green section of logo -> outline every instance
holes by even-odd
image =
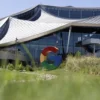
[[[53,70],[57,68],[57,67],[53,65],[55,64],[49,64],[47,63],[49,62],[45,61],[41,63],[42,67],[48,70]]]

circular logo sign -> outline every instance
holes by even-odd
[[[40,61],[43,67],[49,70],[52,70],[58,68],[62,61],[62,56],[61,55],[56,55],[56,53],[58,52],[59,49],[55,47],[53,47],[51,46],[51,47],[47,47],[43,49],[42,53],[40,54]],[[53,53],[54,55],[49,55],[50,53]],[[48,57],[48,55],[50,56]]]

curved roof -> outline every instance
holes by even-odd
[[[9,21],[9,26],[7,32],[0,42],[0,45],[1,47],[4,46],[12,45],[16,43],[16,39],[18,43],[19,43],[27,41],[38,38],[40,37],[51,33],[65,28],[71,26],[85,26],[96,27],[100,26],[100,16],[93,17],[84,19],[75,20],[69,19],[65,19],[59,18],[49,14],[46,12],[42,10],[41,9],[41,14],[39,18],[35,21],[21,20],[16,18],[10,17],[8,17],[0,21],[0,26],[4,25],[8,19]]]
[[[9,17],[9,28],[6,34],[2,40],[0,42],[0,46],[3,46],[15,44],[17,38],[17,42],[22,42],[27,41],[43,36],[59,30],[69,26],[70,24],[71,23],[77,20],[70,20],[58,18],[46,13],[45,11],[41,10],[41,15],[39,19],[35,21],[30,21],[17,19],[12,17]]]
[[[99,16],[91,17],[79,20],[79,21],[73,23],[72,25],[75,26],[79,26],[92,27],[100,27],[100,14]]]

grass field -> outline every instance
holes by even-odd
[[[100,68],[99,61],[100,59],[94,58],[77,58],[77,60],[76,62],[76,58],[70,58],[69,56],[69,60],[65,63],[61,65],[63,67],[52,71],[49,71],[39,70],[32,72],[22,72],[5,70],[1,69],[0,72],[0,100],[100,100],[100,85],[99,66]],[[99,70],[94,70],[97,68]],[[89,64],[88,61],[91,61]],[[94,62],[95,61],[97,62]]]

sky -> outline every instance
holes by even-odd
[[[14,13],[16,13],[31,7],[33,7],[39,4],[49,5],[62,6],[68,6],[83,7],[100,7],[100,0],[0,0],[0,18],[10,15]]]

